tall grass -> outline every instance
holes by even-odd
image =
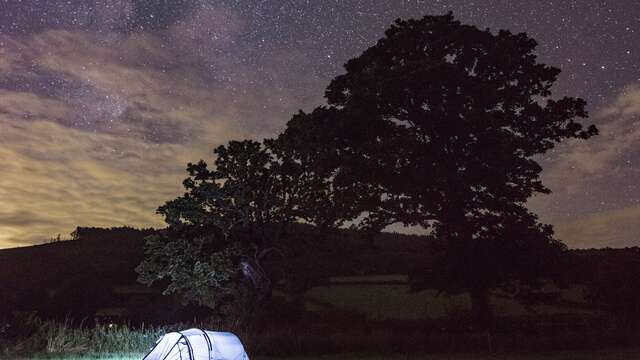
[[[17,324],[13,336],[8,336],[0,340],[0,346],[4,355],[34,353],[58,354],[79,353],[145,353],[166,330],[162,327],[156,327],[142,326],[136,329],[125,325],[112,325],[86,326],[82,323],[47,321],[41,321],[37,319],[28,319],[29,323]]]

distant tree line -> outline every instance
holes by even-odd
[[[124,239],[139,240],[143,240],[148,236],[154,234],[157,230],[150,228],[144,228],[140,229],[127,226],[123,226],[119,227],[104,228],[96,227],[77,227],[71,234],[71,240],[109,241],[112,240]]]

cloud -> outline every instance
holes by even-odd
[[[637,206],[601,212],[584,216],[572,221],[568,221],[563,223],[557,227],[557,236],[571,247],[589,248],[610,247],[617,248],[622,247],[637,246],[640,241],[640,232],[637,226],[640,216],[640,206]]]
[[[58,233],[68,233],[78,226],[162,226],[162,220],[154,213],[157,206],[181,193],[181,182],[187,162],[210,157],[212,147],[234,138],[271,136],[269,131],[238,120],[246,109],[259,102],[260,94],[250,94],[238,100],[226,89],[198,78],[198,70],[181,63],[171,49],[163,48],[163,40],[148,34],[120,35],[106,47],[90,33],[53,30],[26,36],[0,36],[5,46],[2,51],[13,55],[0,61],[0,221],[0,248],[43,241]],[[55,81],[53,89],[41,89],[36,86],[47,81]],[[57,84],[68,84],[66,89],[56,89]],[[17,84],[26,78],[29,86]],[[276,116],[266,112],[264,117]]]
[[[600,111],[600,115],[606,117],[615,116],[619,117],[632,116],[638,116],[640,113],[640,84],[634,84],[626,88],[615,100],[611,105],[605,107]]]
[[[572,140],[558,155],[558,160],[552,165],[558,168],[571,169],[586,175],[597,176],[609,175],[602,170],[610,169],[615,160],[636,150],[640,141],[640,86],[632,85],[627,88],[610,104],[595,113],[595,118],[600,132],[599,136],[588,141]]]
[[[543,161],[544,166],[543,181],[554,192],[550,195],[538,196],[530,200],[530,206],[541,215],[543,221],[556,225],[558,237],[574,247],[615,246],[629,246],[640,245],[640,233],[637,229],[637,224],[640,219],[640,210],[636,199],[640,199],[640,188],[635,188],[635,181],[640,175],[640,125],[640,85],[630,85],[608,104],[594,113],[593,118],[601,134],[588,140],[572,140],[560,146]]]
[[[9,91],[0,89],[0,112],[12,118],[21,119],[37,120],[48,119],[59,121],[68,117],[71,113],[70,108],[65,104],[52,99],[42,98],[37,95],[32,93]]]
[[[281,49],[270,49],[270,57],[257,66],[244,60],[253,58],[260,49],[246,41],[247,24],[237,12],[225,7],[201,3],[196,11],[186,11],[177,18],[160,23],[136,25],[136,11],[159,11],[163,9],[138,9],[128,0],[101,2],[83,8],[74,3],[79,23],[44,24],[27,31],[12,28],[0,33],[0,197],[0,248],[42,242],[59,233],[67,234],[77,226],[163,226],[162,220],[154,212],[158,206],[181,193],[186,163],[200,159],[211,160],[213,147],[232,139],[243,138],[259,139],[275,135],[295,111],[318,103],[322,94],[310,95],[313,88],[322,89],[321,79],[310,75],[310,61],[303,53]],[[10,11],[24,11],[23,6]]]
[[[0,206],[3,210],[0,220],[0,233],[5,234],[0,241],[9,242],[28,241],[35,238],[45,239],[56,233],[68,233],[77,225],[110,226],[131,224],[136,226],[161,225],[161,220],[154,213],[155,208],[164,201],[178,194],[184,150],[179,146],[148,144],[107,134],[94,134],[67,128],[50,121],[36,121],[16,126],[8,125],[6,116],[0,116],[2,150],[0,150],[0,161],[3,165],[0,180]],[[136,156],[123,157],[121,149]]]

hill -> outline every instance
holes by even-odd
[[[118,308],[125,302],[131,302],[131,299],[124,299],[117,292],[119,287],[128,286],[136,283],[136,274],[133,270],[143,257],[144,236],[148,235],[148,231],[134,231],[121,238],[116,237],[109,239],[101,238],[93,239],[85,238],[17,248],[0,250],[0,311],[28,311],[35,310],[49,317],[61,318],[66,316],[81,317],[89,317],[94,315],[101,309]],[[151,289],[144,300],[146,302],[160,296],[158,291]],[[123,233],[122,229],[113,231]]]
[[[0,317],[14,311],[37,311],[45,317],[62,318],[69,316],[76,318],[115,317],[123,316],[132,321],[149,321],[159,316],[164,320],[172,316],[177,319],[190,315],[197,310],[181,307],[175,298],[161,295],[161,286],[148,288],[137,283],[135,269],[144,256],[144,237],[154,233],[154,229],[136,229],[125,227],[108,229],[79,227],[72,234],[72,240],[54,242],[32,246],[0,250]],[[377,236],[364,246],[364,250],[346,266],[338,269],[341,275],[400,273],[406,273],[411,263],[420,262],[419,254],[423,254],[427,245],[424,237],[394,233],[384,233]],[[360,241],[354,233],[353,241]]]
[[[0,250],[0,318],[14,311],[37,311],[42,317],[63,318],[69,316],[76,318],[125,318],[129,321],[179,320],[203,309],[181,306],[175,297],[161,295],[161,285],[149,288],[137,283],[135,269],[144,256],[144,238],[157,230],[151,229],[114,228],[110,229],[90,228],[78,228],[72,235],[73,240],[55,242],[27,247]],[[428,271],[430,244],[428,237],[393,233],[381,233],[370,239],[365,239],[354,232],[347,231],[346,241],[358,249],[347,261],[328,272],[329,276],[357,276],[350,280],[350,286],[361,287],[363,291],[370,288],[380,288],[386,292],[388,288],[409,288],[413,281],[382,280],[372,283],[366,277],[389,274],[409,274],[409,279],[419,271]],[[624,249],[605,249],[571,250],[561,280],[563,287],[570,288],[582,284],[591,284],[602,278],[603,269],[610,269],[612,264],[625,264],[640,257],[640,248]],[[346,289],[343,280],[328,280],[320,286],[331,286],[338,294]]]

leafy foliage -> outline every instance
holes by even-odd
[[[168,202],[157,210],[169,225],[166,230],[148,239],[146,249],[147,256],[137,269],[142,283],[151,284],[162,279],[170,281],[164,293],[180,293],[186,302],[193,302],[217,309],[226,304],[235,303],[239,305],[246,297],[246,283],[242,283],[241,263],[248,258],[259,262],[271,240],[265,233],[268,226],[285,223],[290,219],[285,209],[286,203],[278,188],[278,178],[271,175],[272,157],[261,144],[253,141],[232,141],[228,145],[216,148],[215,170],[209,170],[204,160],[187,166],[189,177],[182,182],[187,192],[182,196]],[[245,275],[254,279],[261,276],[260,283],[254,283],[256,288],[268,287],[259,263],[245,264]]]
[[[314,212],[321,205],[301,206],[313,199],[320,200],[319,195],[326,195],[313,177],[308,176],[303,165],[290,161],[280,143],[275,141],[258,142],[247,140],[235,141],[215,149],[215,170],[210,170],[204,161],[187,165],[189,176],[183,183],[187,193],[162,205],[157,211],[165,217],[168,228],[147,239],[146,258],[138,267],[139,280],[147,285],[166,280],[165,294],[178,293],[186,302],[204,305],[227,314],[234,312],[249,315],[258,303],[269,298],[274,284],[279,281],[284,283],[284,289],[300,294],[317,278],[328,276],[322,268],[314,266],[320,259],[327,264],[328,256],[314,257],[310,243],[318,239],[298,224],[292,232],[292,226],[299,221],[335,226],[335,213],[325,208],[325,212]]]

